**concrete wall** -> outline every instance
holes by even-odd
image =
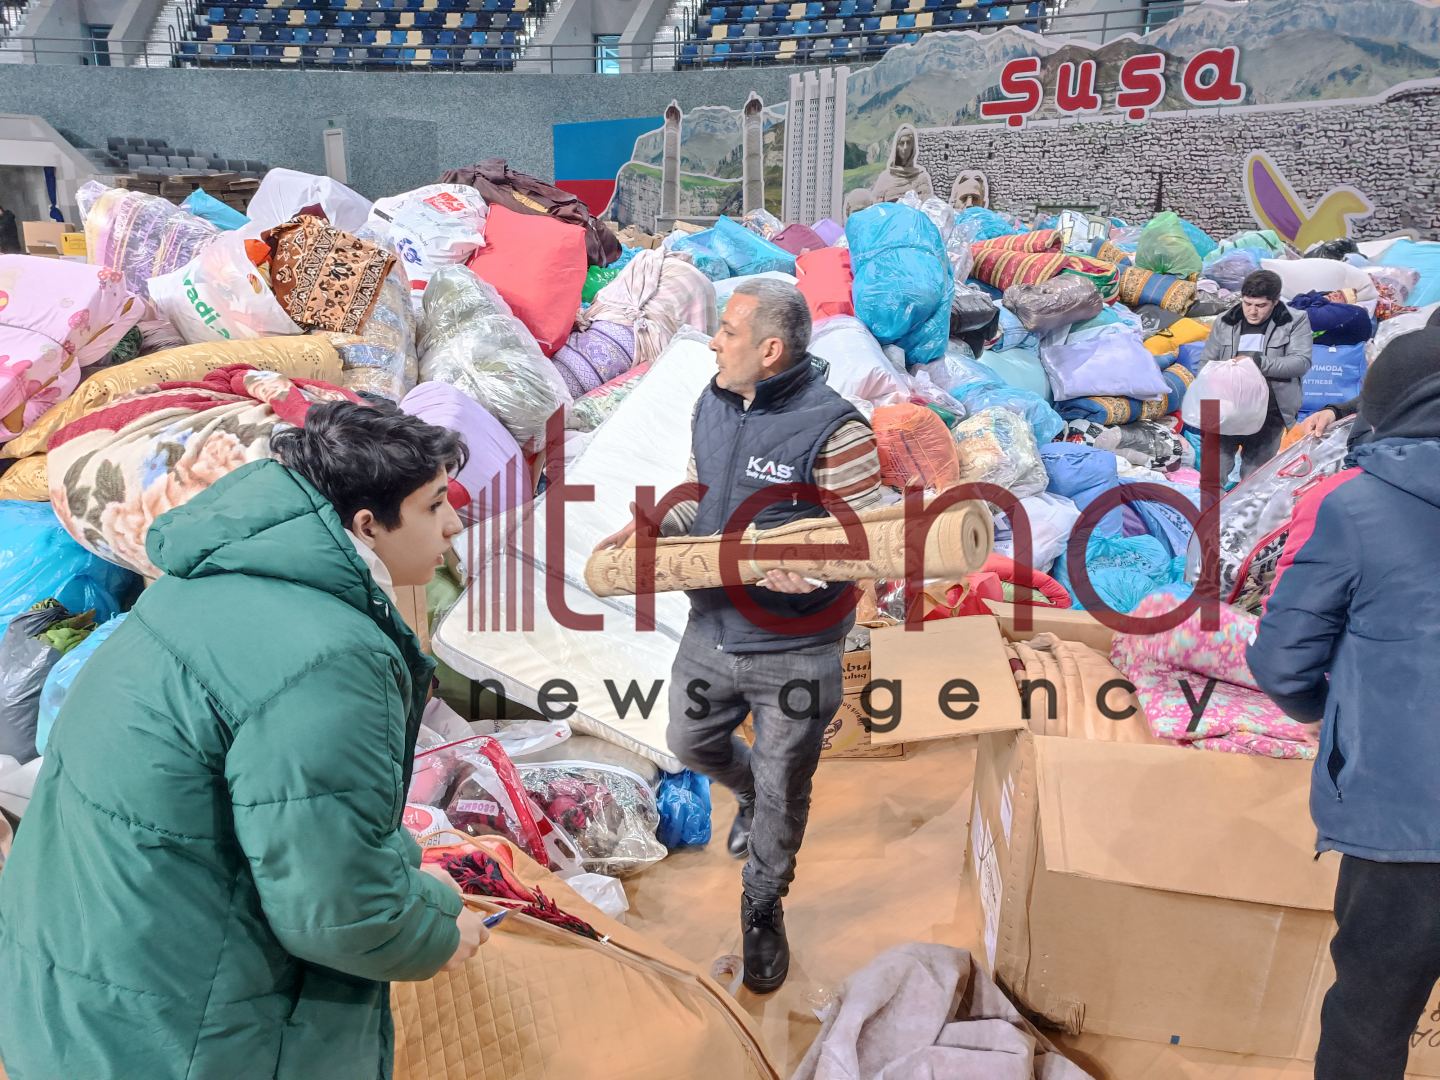
[[[958,171],[974,169],[988,174],[992,208],[1027,215],[1039,204],[1093,206],[1130,220],[1145,220],[1155,211],[1157,198],[1216,236],[1257,227],[1249,209],[1243,173],[1249,152],[1264,149],[1311,209],[1332,188],[1351,184],[1375,203],[1375,214],[1357,225],[1367,236],[1414,228],[1426,235],[1440,234],[1440,143],[1433,135],[1440,127],[1440,89],[1394,91],[1381,103],[1284,108],[1258,107],[1207,113],[1157,114],[1141,125],[1114,118],[1038,122],[1018,132],[997,124],[920,131],[919,162],[929,170],[936,190],[947,193]]]
[[[19,221],[48,219],[48,206],[43,169],[39,167],[0,165],[0,205],[12,211]]]
[[[324,172],[320,133],[327,118],[344,118],[352,186],[371,198],[434,181],[442,170],[493,156],[507,157],[514,167],[548,178],[553,176],[551,124],[659,115],[673,98],[686,110],[709,104],[742,105],[753,88],[767,101],[786,101],[790,68],[625,75],[409,74],[287,71],[219,71],[211,69],[74,68],[45,65],[0,65],[0,101],[9,112],[38,114],[90,146],[103,147],[111,135],[163,138],[172,146],[189,146],[317,173]]]

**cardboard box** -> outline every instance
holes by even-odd
[[[905,752],[904,743],[874,744],[865,721],[866,715],[861,704],[861,694],[871,678],[871,652],[867,650],[854,650],[844,654],[842,665],[843,698],[840,708],[825,732],[821,759],[832,758],[902,757]]]
[[[61,254],[66,257],[78,257],[83,259],[87,257],[88,251],[85,235],[81,233],[64,233],[61,238]]]
[[[1334,928],[1331,908],[1339,859],[1332,853],[1315,860],[1308,807],[1309,769],[1305,763],[1185,749],[1038,736],[1025,731],[982,736],[977,757],[967,867],[974,880],[985,963],[1021,1008],[1065,1030],[1285,1058],[1313,1059],[1321,1004],[1333,977],[1327,950]],[[1440,1048],[1428,1046],[1431,1030],[1411,1056],[1412,1074],[1440,1077]]]
[[[50,221],[27,221],[22,223],[23,242],[27,254],[56,258],[61,256],[64,234],[74,231],[74,227],[65,223]]]

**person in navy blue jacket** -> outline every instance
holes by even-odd
[[[1247,657],[1257,683],[1288,715],[1321,726],[1319,751],[1312,778],[1311,810],[1318,832],[1317,849],[1342,853],[1335,908],[1338,929],[1331,948],[1338,977],[1324,1001],[1316,1080],[1402,1080],[1412,1033],[1440,976],[1440,578],[1434,567],[1440,548],[1440,328],[1431,327],[1393,340],[1368,371],[1358,407],[1375,434],[1353,452],[1361,474],[1324,498],[1313,532],[1274,591]]]

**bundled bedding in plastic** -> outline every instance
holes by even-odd
[[[851,215],[846,224],[853,275],[852,292],[856,315],[883,345],[896,344],[904,351],[907,363],[930,363],[944,356],[948,340],[950,313],[954,284],[942,239],[934,224],[920,211],[901,205],[878,204]]]
[[[82,368],[102,361],[135,325],[144,311],[143,303],[127,291],[119,273],[107,268],[26,255],[0,255],[0,424],[0,445],[7,442],[74,391],[82,379]]]
[[[171,272],[191,261],[221,231],[210,222],[186,212],[166,200],[140,192],[111,188],[92,180],[77,190],[76,197],[84,222],[89,262],[121,273],[128,293],[147,298],[149,279]]]

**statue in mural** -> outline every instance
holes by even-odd
[[[957,176],[950,190],[949,203],[955,210],[960,211],[974,207],[988,208],[988,180],[985,173],[977,171],[962,171]]]
[[[893,138],[888,165],[871,187],[872,202],[895,202],[908,192],[914,191],[922,200],[933,196],[933,185],[928,171],[917,165],[918,141],[915,127],[909,123],[902,123],[897,129]]]

